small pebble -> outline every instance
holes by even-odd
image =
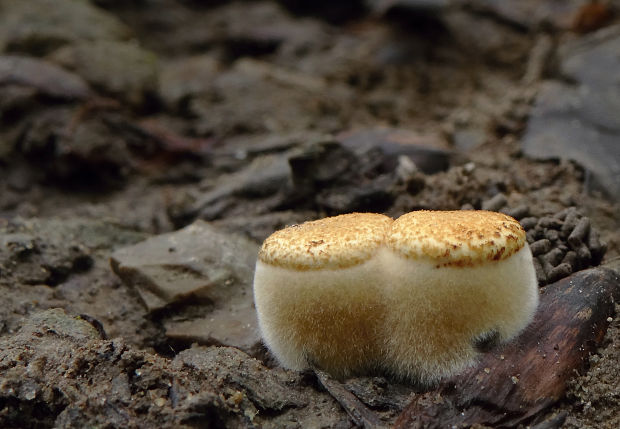
[[[523,218],[529,214],[529,207],[526,205],[520,205],[518,206],[513,208],[505,207],[499,211],[518,220],[522,219]]]
[[[488,200],[483,202],[481,206],[482,210],[495,211],[499,210],[506,205],[507,201],[506,197],[503,193],[499,193],[495,195],[495,196]]]
[[[546,239],[542,239],[534,242],[530,245],[530,249],[531,249],[533,255],[536,256],[547,253],[551,250],[551,244],[550,240]]]
[[[556,213],[553,217],[555,217],[555,218],[563,221],[565,220],[568,213],[572,211],[574,211],[577,209],[574,207],[568,207]]]
[[[547,238],[545,236],[545,230],[541,227],[538,224],[533,230],[536,234],[536,238],[539,239]]]
[[[546,280],[548,283],[549,279],[549,273],[553,270],[554,266],[547,261],[544,257],[544,254],[543,256],[539,256],[538,259],[540,262],[542,267],[545,274]]]
[[[554,242],[559,240],[560,235],[559,231],[558,231],[554,229],[546,229],[544,232],[545,237],[550,240]]]
[[[555,218],[551,217],[543,217],[539,219],[538,224],[540,227],[545,228],[558,229],[562,227],[563,223],[563,222]]]
[[[466,173],[470,173],[474,171],[476,167],[476,164],[473,162],[469,162],[464,165],[463,164],[463,169]]]
[[[548,282],[554,282],[565,277],[569,276],[572,272],[572,268],[570,264],[566,263],[562,263],[550,270],[548,274]]]
[[[563,237],[568,237],[575,227],[579,219],[579,216],[576,210],[570,210],[567,214],[562,227],[561,230]]]
[[[601,242],[599,235],[592,227],[589,218],[581,216],[575,207],[569,207],[554,214],[538,218],[534,216],[529,216],[529,206],[525,205],[514,207],[506,206],[507,199],[504,194],[499,193],[492,198],[482,203],[482,209],[502,212],[518,220],[526,232],[526,237],[533,255],[537,280],[540,286],[556,281],[586,267],[599,265],[607,249],[606,244]],[[461,209],[472,209],[471,204],[466,204]]]
[[[576,270],[578,266],[577,263],[577,253],[573,251],[568,251],[565,255],[562,261],[562,263],[567,263],[571,266],[573,270]]]
[[[578,257],[578,261],[582,263],[585,266],[589,265],[591,261],[592,258],[591,253],[587,246],[585,244],[581,243],[579,247],[575,248],[572,249],[576,251]]]
[[[586,217],[582,217],[577,223],[577,224],[568,237],[567,242],[572,246],[578,247],[580,242],[585,242],[590,230],[590,220]]]
[[[526,217],[519,220],[523,228],[527,231],[535,227],[537,223],[537,218],[535,217]]]
[[[554,267],[558,265],[562,260],[564,256],[564,252],[560,249],[556,247],[547,253],[543,256],[544,260]]]

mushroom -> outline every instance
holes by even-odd
[[[486,211],[417,211],[403,215],[393,223],[386,244],[390,253],[383,267],[390,273],[389,281],[385,283],[383,297],[389,309],[384,322],[385,355],[383,363],[388,371],[400,377],[418,380],[426,384],[437,382],[440,378],[460,372],[473,362],[478,352],[490,343],[504,342],[514,337],[530,323],[538,303],[538,290],[532,255],[526,240],[525,231],[516,220],[504,214]]]
[[[327,218],[289,227],[276,232],[266,239],[259,253],[254,280],[254,295],[260,328],[265,343],[284,367],[296,370],[317,367],[339,378],[378,372],[389,373],[399,378],[427,384],[457,372],[473,362],[480,350],[513,337],[531,321],[538,301],[537,285],[531,253],[525,239],[525,233],[517,221],[503,214],[484,211],[417,211],[402,216],[395,221],[382,214],[356,213]]]
[[[385,249],[385,240],[393,219],[383,215],[353,213],[305,223],[277,231],[265,240],[259,253],[254,280],[254,294],[259,324],[264,341],[283,366],[291,369],[302,370],[314,365],[340,377],[376,370],[382,359],[381,340],[383,321],[388,310],[385,306],[382,289],[384,272],[383,261],[376,256]]]

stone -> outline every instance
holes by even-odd
[[[254,265],[258,251],[257,244],[239,236],[222,232],[205,222],[200,220],[178,231],[152,237],[132,246],[119,249],[112,254],[111,267],[127,286],[135,288],[149,311],[159,310],[170,304],[199,297],[221,305],[233,296],[248,291],[252,282]]]
[[[539,286],[556,281],[582,269],[599,265],[607,249],[607,244],[600,241],[599,233],[588,217],[583,217],[573,206],[539,218],[534,216],[524,217],[516,216],[526,231],[527,239],[533,255]],[[500,206],[505,206],[499,211],[511,215],[524,215],[529,214],[530,208],[526,205],[514,206],[505,205],[508,201],[507,197],[500,193],[488,200],[482,201],[481,208],[488,210],[495,210]]]
[[[296,188],[300,189],[307,188],[318,191],[322,188],[342,184],[348,182],[359,174],[368,173],[377,167],[382,159],[378,156],[374,160],[368,159],[368,164],[360,165],[359,158],[352,150],[341,143],[330,139],[325,139],[304,146],[288,154],[288,162],[292,171],[292,178]],[[373,151],[371,146],[366,152]],[[377,155],[381,153],[372,153]],[[363,168],[363,170],[356,169]]]
[[[239,235],[224,232],[203,221],[198,220],[182,230],[152,237],[133,246],[120,249],[112,254],[111,263],[113,270],[127,286],[136,290],[151,315],[160,318],[167,338],[176,347],[193,344],[234,346],[254,355],[261,350],[257,318],[253,303],[252,287],[253,271],[258,249],[257,244]],[[157,312],[165,307],[169,309],[165,313]]]
[[[277,196],[283,192],[288,194],[292,187],[291,169],[287,157],[279,155],[268,155],[255,158],[248,166],[234,173],[223,175],[213,183],[212,188],[200,196],[189,209],[189,217],[198,214],[202,219],[212,220],[224,217],[231,206],[238,206],[246,198],[255,200],[264,197]]]
[[[396,149],[389,148],[387,154],[373,144],[367,145],[347,145],[329,137],[321,137],[298,145],[293,142],[277,140],[261,147],[260,151],[273,151],[278,153],[259,156],[250,149],[234,149],[241,157],[254,156],[251,163],[235,173],[223,175],[208,184],[207,191],[197,195],[189,196],[172,207],[170,213],[175,225],[184,225],[197,217],[211,221],[222,219],[224,223],[233,222],[232,217],[264,216],[267,221],[269,212],[297,211],[321,209],[330,214],[336,214],[357,211],[381,212],[387,210],[401,190],[408,186],[420,188],[424,186],[423,182],[414,186],[414,182],[420,178],[418,173],[406,178],[401,177],[403,152],[408,153],[416,150],[406,143],[401,146],[395,143]],[[219,151],[218,157],[230,156],[232,152]]]
[[[320,141],[326,137],[317,131],[303,131],[301,132],[270,134],[244,135],[237,136],[225,139],[222,142],[215,145],[212,150],[212,162],[213,166],[224,171],[231,171],[243,169],[247,166],[248,162],[262,156],[267,155],[282,154],[292,149],[302,147],[310,142]]]
[[[575,160],[587,169],[586,188],[599,187],[614,200],[620,198],[620,146],[616,143],[620,137],[620,119],[617,114],[620,109],[620,90],[613,74],[608,71],[620,68],[620,59],[616,54],[620,49],[620,24],[599,31],[576,41],[563,45],[560,49],[560,71],[563,78],[576,83],[569,84],[554,80],[544,82],[536,99],[523,139],[523,151],[528,156],[545,159],[554,158]]]
[[[368,211],[372,212],[385,210],[394,202],[394,196],[393,181],[389,178],[385,176],[384,180],[376,180],[366,184],[362,187],[348,186],[334,187],[321,192],[316,198],[316,202],[329,213],[334,214],[343,214],[357,211],[364,212]]]
[[[49,58],[66,68],[70,69],[87,81],[95,88],[110,96],[126,101],[133,105],[142,106],[156,91],[159,70],[157,56],[153,53],[142,48],[134,42],[126,42],[99,40],[99,41],[75,43],[64,47],[54,52]]]
[[[498,193],[493,197],[488,200],[482,202],[481,207],[482,210],[493,211],[498,211],[502,208],[507,204],[507,200],[506,196],[502,193]]]
[[[533,255],[533,256],[537,256],[541,254],[544,254],[550,251],[552,246],[551,242],[547,239],[541,239],[530,244],[530,248]]]
[[[292,151],[288,158],[292,172],[294,192],[289,201],[296,205],[304,204],[308,208],[313,207],[307,202],[314,201],[317,206],[331,215],[360,211],[383,212],[392,204],[400,189],[398,185],[401,180],[399,176],[399,154],[387,155],[372,143],[365,146],[361,144],[357,145],[327,139],[323,139]]]
[[[415,164],[418,169],[427,174],[431,174],[449,169],[451,152],[449,143],[439,134],[424,134],[405,129],[383,127],[379,128],[345,132],[337,136],[337,140],[345,147],[353,151],[358,155],[374,148],[378,149],[389,159],[393,158],[394,162],[401,154],[409,157]]]
[[[65,44],[83,40],[123,40],[129,38],[131,33],[128,27],[121,23],[117,18],[94,6],[90,2],[81,0],[35,0],[31,1],[13,0],[1,0],[0,5],[0,52],[18,52],[36,55],[45,55]]]
[[[528,206],[525,204],[510,208],[502,208],[501,212],[510,216],[520,221],[524,220],[522,219],[527,219],[526,216],[528,216],[529,212],[529,206]],[[523,228],[527,229],[529,228],[525,228],[525,224]]]
[[[459,127],[454,132],[452,138],[454,144],[457,149],[461,151],[466,151],[474,149],[489,140],[487,134],[482,128],[468,127]]]
[[[82,100],[90,97],[92,93],[87,83],[79,76],[63,69],[47,61],[21,56],[5,55],[0,57],[0,92],[5,85],[16,85],[26,87],[34,88],[38,93],[49,97],[68,100]]]
[[[245,295],[240,295],[234,299],[227,302],[225,307],[211,311],[206,316],[187,320],[175,320],[174,317],[164,322],[165,335],[176,344],[189,344],[196,343],[204,345],[223,345],[236,347],[251,355],[257,354],[261,348],[261,340],[256,313],[251,294],[248,290]]]

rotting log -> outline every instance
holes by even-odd
[[[541,289],[541,302],[533,322],[519,337],[498,351],[487,354],[470,370],[443,383],[436,389],[417,396],[405,409],[396,421],[395,428],[428,428],[467,427],[476,424],[507,428],[532,421],[542,411],[563,397],[569,380],[586,367],[589,355],[601,343],[609,323],[606,319],[614,313],[614,300],[620,296],[620,276],[614,271],[603,268],[595,268],[579,272]]]

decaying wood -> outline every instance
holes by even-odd
[[[604,337],[608,325],[607,318],[614,313],[614,297],[620,295],[620,278],[612,269],[596,268],[580,272],[545,287],[542,291],[540,307],[533,322],[522,335],[499,351],[485,355],[476,367],[441,384],[436,390],[420,395],[405,409],[396,422],[395,428],[427,428],[466,427],[476,424],[482,424],[494,427],[511,427],[533,420],[534,416],[560,399],[565,392],[569,380],[588,363],[588,355],[594,351]]]
[[[342,407],[351,418],[356,425],[365,429],[377,429],[386,428],[386,424],[380,420],[378,416],[364,405],[357,397],[350,392],[339,382],[332,378],[325,372],[315,369],[314,371],[319,382]]]
[[[556,429],[561,428],[565,421],[568,415],[569,414],[565,411],[559,413],[547,418],[541,422],[532,427],[532,429]]]

